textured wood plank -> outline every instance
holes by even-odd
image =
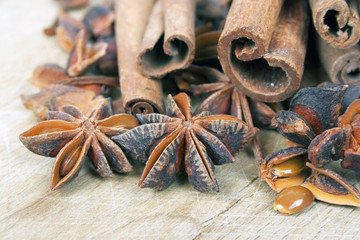
[[[0,24],[2,31],[7,33],[2,38],[0,46],[1,97],[0,104],[0,170],[0,239],[78,239],[82,238],[109,239],[237,239],[289,239],[336,238],[352,239],[360,237],[360,209],[330,205],[316,201],[308,211],[289,217],[281,216],[272,210],[272,204],[277,194],[257,178],[257,166],[248,149],[238,155],[236,163],[216,167],[215,173],[220,187],[220,193],[200,193],[194,190],[185,177],[181,178],[167,190],[160,192],[149,189],[139,189],[137,185],[143,166],[135,166],[135,172],[126,175],[116,174],[113,179],[102,179],[96,173],[91,164],[87,162],[76,179],[55,192],[49,190],[50,176],[54,159],[38,156],[29,152],[18,140],[18,135],[37,123],[33,114],[22,106],[19,94],[37,92],[36,88],[31,86],[26,80],[37,65],[47,62],[55,62],[65,66],[68,55],[60,50],[54,38],[48,38],[42,34],[42,29],[52,23],[58,7],[54,1],[46,0],[20,1],[0,0]],[[267,132],[261,135],[261,139],[267,151],[281,148],[285,141],[275,134]],[[352,181],[359,181],[360,178],[350,174]]]

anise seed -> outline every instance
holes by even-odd
[[[281,191],[274,203],[274,209],[280,213],[286,215],[293,214],[301,211],[305,209],[311,205],[314,200],[314,197],[311,191],[304,187],[300,186],[294,186],[285,189]]]

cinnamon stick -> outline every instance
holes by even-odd
[[[218,43],[218,52],[220,61],[224,71],[239,89],[252,98],[260,101],[269,102],[274,102],[281,101],[291,96],[299,87],[303,71],[307,40],[308,24],[307,4],[305,0],[297,1],[288,1],[272,0],[252,1],[254,0],[234,0],[230,9],[225,25],[224,29]]]
[[[317,31],[322,38],[329,43],[334,47],[343,49],[348,48],[357,44],[360,39],[360,27],[359,12],[358,5],[356,0],[309,0],[311,7],[314,25]]]
[[[136,58],[150,13],[154,2],[151,0],[138,0],[134,1],[122,0],[115,1],[116,33],[117,46],[118,62],[120,78],[120,85],[124,107],[127,112],[138,113],[142,113],[163,112],[162,89],[160,82],[143,76],[136,66]]]
[[[144,75],[158,78],[172,71],[185,68],[189,66],[194,58],[195,38],[195,0],[157,0],[157,1],[152,10],[151,16],[148,23],[141,46],[138,57],[138,65]]]
[[[360,80],[360,45],[358,44],[350,48],[345,49],[341,49],[335,48],[330,44],[321,38],[319,36],[318,41],[318,51],[320,59],[325,70],[328,74],[332,82],[337,83],[349,83],[356,82]]]

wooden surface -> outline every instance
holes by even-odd
[[[65,66],[68,55],[60,50],[55,39],[44,36],[42,32],[43,28],[51,24],[58,10],[58,5],[50,0],[17,1],[3,0],[0,3],[0,28],[2,34],[0,48],[1,87],[0,92],[0,170],[0,239],[88,239],[282,239],[352,239],[360,238],[360,209],[338,206],[317,202],[304,212],[291,216],[281,216],[272,209],[273,202],[277,194],[257,177],[257,165],[248,150],[237,155],[237,163],[216,167],[216,176],[220,186],[220,193],[200,193],[194,190],[185,177],[181,178],[167,190],[160,192],[149,189],[138,189],[137,184],[141,174],[142,166],[136,166],[133,173],[126,175],[117,174],[111,179],[103,179],[98,176],[89,162],[83,167],[78,177],[65,186],[54,192],[49,190],[50,176],[54,159],[38,156],[28,151],[18,140],[18,135],[37,123],[33,113],[25,109],[20,101],[19,94],[34,93],[38,90],[26,81],[35,67],[42,63],[55,62]],[[284,142],[282,138],[271,132],[262,132],[261,139],[267,152],[283,147]],[[349,173],[352,182],[359,182],[360,178]]]

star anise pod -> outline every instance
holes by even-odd
[[[286,111],[279,111],[273,120],[272,123],[282,135],[296,145],[296,147],[291,147],[277,151],[265,157],[260,166],[260,178],[266,181],[274,190],[279,192],[288,187],[301,184],[307,177],[309,168],[306,168],[306,160],[315,158],[313,152],[322,159],[326,155],[335,154],[335,149],[324,145],[314,147],[324,135],[322,134],[325,130],[333,132],[336,128],[334,128],[341,113],[342,104],[347,90],[347,86],[337,85],[327,85],[325,86],[304,88],[298,91],[291,100],[290,105],[290,110]],[[335,143],[334,139],[326,138],[328,143]],[[316,167],[323,167],[318,163],[312,161]],[[334,133],[330,135],[339,138]],[[326,143],[326,141],[321,141],[322,143]]]
[[[248,142],[251,141],[259,129],[249,126],[244,122],[235,117],[228,115],[212,115],[204,113],[192,117],[189,97],[184,93],[180,93],[174,97],[168,96],[167,103],[166,115],[158,114],[154,113],[145,115],[139,114],[137,116],[142,125],[127,132],[113,138],[124,150],[132,158],[147,162],[139,184],[140,187],[151,187],[160,190],[167,188],[170,184],[174,182],[177,176],[184,168],[193,187],[200,191],[211,190],[216,191],[220,190],[214,175],[214,165],[219,165],[236,161],[232,155],[236,153]]]
[[[113,177],[112,169],[120,173],[129,172],[133,169],[120,147],[115,144],[111,139],[112,136],[118,135],[138,125],[137,119],[131,115],[125,114],[112,115],[112,111],[108,100],[104,98],[94,109],[89,116],[85,116],[79,109],[73,106],[65,106],[62,111],[52,111],[48,112],[47,116],[49,120],[41,122],[19,136],[23,144],[31,151],[40,155],[53,157],[56,156],[56,160],[52,171],[51,190],[55,190],[76,176],[82,167],[87,155],[91,158],[97,172],[103,177]]]
[[[75,38],[74,45],[70,53],[66,70],[67,74],[72,77],[81,75],[87,71],[92,65],[102,57],[106,55],[107,43],[103,42],[98,42],[92,45],[87,39],[85,29],[81,29]]]
[[[340,116],[348,85],[325,85],[320,87],[311,87],[302,89],[291,99],[289,111],[280,111],[274,119],[273,123],[282,135],[301,147],[292,147],[272,153],[265,158],[260,167],[260,177],[266,181],[274,190],[280,192],[274,208],[282,214],[291,214],[300,211],[311,205],[314,198],[318,200],[334,204],[360,206],[360,192],[333,170],[325,168],[329,162],[343,158],[344,150],[351,149],[356,146],[355,137],[351,134],[353,126],[356,126],[356,105],[351,104],[345,114]],[[288,209],[283,206],[291,206],[294,201],[301,202],[308,202],[303,207],[296,209]],[[303,198],[305,192],[313,197]],[[310,169],[311,175],[307,176]],[[290,203],[287,199],[291,199]],[[306,189],[310,190],[310,193]]]
[[[205,67],[200,67],[192,65],[176,78],[178,85],[184,86],[183,81],[189,79],[187,82],[192,82],[196,84],[190,84],[193,95],[205,95],[206,97],[197,109],[197,113],[205,111],[209,111],[214,114],[230,114],[242,120],[244,119],[247,124],[254,127],[253,119],[264,124],[260,125],[269,125],[272,119],[275,115],[275,111],[263,102],[255,101],[247,97],[240,91],[236,87],[225,74],[213,68]],[[262,157],[261,149],[258,141],[256,137],[253,142],[253,150],[257,159],[260,161]]]
[[[32,76],[27,80],[32,84],[42,89],[46,89],[55,84],[59,84],[70,85],[78,87],[83,89],[92,91],[97,95],[106,93],[106,86],[119,86],[119,82],[118,78],[104,76],[98,75],[89,75],[70,77],[72,76],[67,75],[65,69],[60,66],[56,64],[44,64],[37,67],[33,72]]]

